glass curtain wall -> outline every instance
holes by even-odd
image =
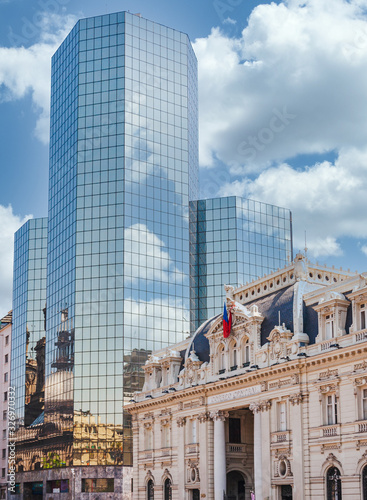
[[[44,401],[45,365],[45,325],[46,287],[47,235],[47,218],[29,220],[15,233],[14,246],[13,310],[12,342],[11,359],[11,385],[14,389],[15,395],[16,431],[13,437],[16,442],[17,464],[18,470],[28,470],[40,465],[42,460],[41,455],[36,449],[30,454],[28,448],[30,442],[34,441],[34,430],[39,422],[43,421]]]
[[[196,330],[204,321],[222,311],[225,293],[223,288],[224,284],[239,286],[285,266],[292,261],[292,221],[291,212],[287,209],[256,201],[237,197],[225,197],[190,202],[190,218],[193,229],[191,233],[191,252],[196,255],[192,268],[191,317],[192,332]]]
[[[53,57],[52,68],[48,273],[47,292],[47,336],[45,414],[46,425],[57,430],[59,442],[57,459],[61,465],[131,465],[131,433],[128,420],[123,417],[123,405],[142,384],[141,368],[152,350],[182,340],[189,332],[189,200],[197,196],[197,89],[196,60],[186,35],[128,13],[119,13],[80,20]]]

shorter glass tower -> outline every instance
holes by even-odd
[[[223,305],[224,292],[223,284],[238,286],[284,266],[292,261],[292,213],[287,209],[256,201],[232,196],[190,202],[190,219],[191,231],[190,236],[191,266],[191,332],[195,331],[205,320],[221,312]]]
[[[32,426],[42,419],[44,407],[44,395],[45,329],[46,283],[47,239],[47,218],[28,220],[15,234],[14,247],[13,315],[12,343],[11,358],[11,384],[14,389],[16,400],[16,426],[17,456],[18,470],[25,470],[32,465],[28,462],[27,442],[32,433]],[[41,452],[39,458],[39,463],[34,463],[32,467],[41,467]]]

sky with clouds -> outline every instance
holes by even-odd
[[[0,310],[5,314],[11,305],[12,234],[31,213],[35,218],[47,215],[49,103],[50,95],[50,57],[78,18],[123,10],[127,10],[188,33],[199,61],[200,161],[201,197],[224,195],[240,195],[290,208],[293,213],[295,251],[303,248],[306,231],[309,258],[361,271],[367,270],[367,32],[367,0],[333,0],[330,10],[330,0],[286,0],[269,3],[250,0],[208,0],[179,2],[170,0],[107,0],[103,2],[76,0],[0,0],[0,99],[1,173],[0,226],[3,232],[0,254]]]

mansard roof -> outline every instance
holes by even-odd
[[[210,329],[218,318],[221,317],[221,313],[211,318],[205,322],[198,328],[194,334],[188,347],[185,354],[185,361],[189,357],[191,352],[194,351],[199,359],[203,362],[210,362],[210,352],[209,341],[205,335]]]

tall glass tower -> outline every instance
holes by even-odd
[[[122,406],[141,385],[139,369],[151,351],[186,337],[190,330],[189,253],[189,200],[198,198],[197,75],[196,59],[187,35],[125,12],[80,20],[52,58],[52,70],[48,253],[47,270],[47,329],[45,406],[45,426],[62,430],[57,459],[64,465],[131,465],[131,437]],[[86,424],[96,429],[94,433],[83,432]]]

